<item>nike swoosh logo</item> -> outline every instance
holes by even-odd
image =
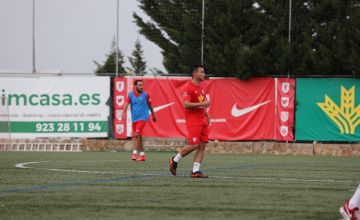
[[[239,117],[257,109],[258,108],[272,101],[270,100],[263,102],[253,106],[251,106],[247,108],[241,109],[237,109],[236,104],[236,102],[232,108],[231,112],[232,116],[237,117]]]
[[[154,112],[157,112],[170,106],[174,104],[175,104],[175,102],[171,102],[173,103],[170,103],[156,107],[153,108]],[[151,114],[150,110],[149,113],[150,114]]]

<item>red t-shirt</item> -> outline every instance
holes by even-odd
[[[193,103],[198,103],[206,101],[206,94],[204,90],[201,85],[197,86],[192,81],[188,81],[182,90],[182,92],[183,102],[187,101]],[[206,125],[208,124],[207,119],[205,113],[207,108],[203,107],[199,107],[197,108],[185,108],[185,118],[187,126],[198,125]]]

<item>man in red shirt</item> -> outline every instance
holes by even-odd
[[[205,80],[205,75],[204,66],[200,65],[195,65],[192,69],[192,80],[188,82],[182,90],[183,104],[185,108],[185,116],[186,124],[188,132],[188,145],[182,148],[176,156],[169,159],[170,171],[173,175],[176,175],[177,164],[179,163],[181,159],[196,150],[193,167],[191,174],[191,178],[207,178],[208,176],[204,175],[200,170],[200,166],[203,159],[205,148],[208,141],[208,127],[210,120],[210,116],[207,111],[207,109],[210,105],[210,101],[206,99],[206,94],[200,83]]]

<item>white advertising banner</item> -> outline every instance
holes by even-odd
[[[36,138],[47,137],[51,138],[60,137],[107,137],[108,125],[109,107],[107,103],[110,96],[110,78],[93,76],[80,77],[76,76],[62,77],[0,77],[0,138]]]

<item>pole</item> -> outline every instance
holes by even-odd
[[[33,8],[32,25],[32,45],[33,43],[32,48],[32,73],[34,74],[36,73],[35,60],[35,0],[33,0]]]
[[[292,0],[289,0],[289,25],[288,30],[289,28],[288,33],[288,42],[290,45],[291,41],[291,36],[292,20]]]
[[[117,15],[116,30],[116,77],[118,77],[118,67],[119,51],[118,42],[119,38],[118,40],[119,36],[118,37],[119,33],[119,0],[117,0]]]
[[[292,20],[292,0],[289,0],[289,19],[288,24],[289,22],[288,26],[289,24],[288,29],[288,42],[290,48],[291,40],[291,36]],[[288,78],[290,78],[290,70],[288,70]]]
[[[205,0],[202,0],[202,20],[201,24],[202,22],[201,38],[201,63],[203,66],[204,56],[204,24],[205,8]]]

